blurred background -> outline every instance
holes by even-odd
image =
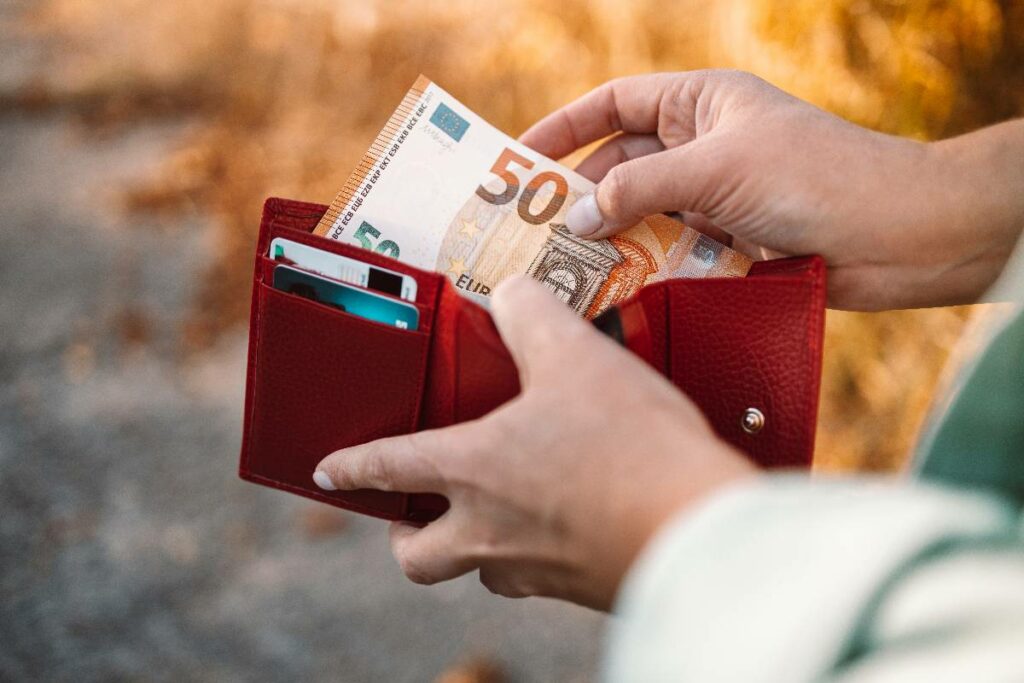
[[[263,197],[277,195],[328,203],[417,74],[424,73],[513,136],[550,110],[614,76],[725,65],[750,70],[810,101],[872,128],[929,140],[952,135],[1024,113],[1024,2],[1004,0],[740,0],[508,2],[303,0],[6,0],[0,7],[0,524],[0,680],[190,680],[587,681],[595,674],[604,620],[593,612],[544,600],[508,601],[491,596],[470,578],[427,589],[408,584],[389,558],[383,525],[237,480],[251,253]],[[974,309],[962,308],[863,314],[829,312],[816,467],[822,470],[896,470],[912,447],[948,353]]]

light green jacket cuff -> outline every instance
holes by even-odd
[[[610,631],[604,672],[606,681],[701,681],[757,683],[761,681],[1024,680],[1024,555],[1016,509],[996,498],[917,483],[864,478],[830,479],[778,474],[719,494],[667,523],[643,552],[625,581]],[[984,585],[984,591],[949,593],[949,586]],[[983,633],[980,647],[960,649],[955,645]],[[985,653],[985,669],[969,668],[970,658]],[[969,676],[951,679],[958,666],[968,666]],[[979,671],[990,671],[995,678],[978,678]],[[916,678],[927,670],[938,678]]]

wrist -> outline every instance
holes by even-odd
[[[577,568],[577,574],[590,576],[587,590],[569,598],[575,602],[606,611],[611,607],[624,578],[637,559],[665,525],[689,509],[698,507],[724,490],[759,479],[762,473],[748,458],[727,444],[716,439],[711,450],[706,443],[697,445],[692,451],[701,453],[702,467],[695,467],[693,462],[681,457],[677,461],[679,466],[661,470],[657,478],[645,478],[632,481],[624,487],[604,530],[600,544],[595,538],[591,545],[604,546],[604,560],[596,565],[588,553],[583,553],[588,559]]]
[[[876,159],[864,173],[874,179],[867,192],[855,193],[858,203],[853,209],[847,239],[852,247],[841,251],[833,258],[834,276],[830,281],[830,299],[843,302],[842,307],[857,310],[879,310],[974,303],[999,276],[1024,227],[1024,166],[1018,160],[1024,157],[1024,121],[1016,121],[944,141],[924,143],[878,135],[879,144],[870,155]]]
[[[646,494],[647,503],[637,510],[632,536],[636,541],[629,555],[630,565],[641,551],[667,522],[689,509],[695,509],[722,491],[743,483],[751,482],[761,478],[762,472],[747,456],[723,441],[715,439],[711,448],[706,444],[698,444],[691,450],[702,454],[700,459],[706,462],[703,466],[695,466],[693,462],[680,461],[678,472],[664,472],[657,482],[650,485]]]
[[[1024,121],[1015,121],[943,141],[929,143],[929,151],[936,179],[932,201],[937,210],[933,218],[937,225],[944,223],[949,227],[935,227],[933,239],[950,241],[947,246],[933,245],[941,252],[947,252],[950,258],[937,272],[946,284],[940,288],[947,300],[938,303],[972,303],[982,295],[1001,273],[1024,228],[1024,165],[1020,161],[1024,156]]]

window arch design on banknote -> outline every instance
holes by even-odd
[[[623,257],[609,241],[588,241],[575,236],[562,224],[551,224],[548,237],[527,271],[530,276],[544,284],[572,308],[582,315],[589,310],[599,292],[608,280],[611,274],[623,261]]]

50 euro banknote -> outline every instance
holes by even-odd
[[[424,76],[420,76],[365,154],[315,229],[317,234],[370,249],[417,267],[446,274],[458,290],[478,296],[490,294],[498,283],[511,275],[526,273],[547,286],[580,315],[591,318],[650,283],[669,278],[742,277],[752,264],[747,257],[665,215],[653,215],[610,239],[588,240],[573,235],[563,224],[566,210],[596,185],[575,172],[525,146],[490,125]]]

